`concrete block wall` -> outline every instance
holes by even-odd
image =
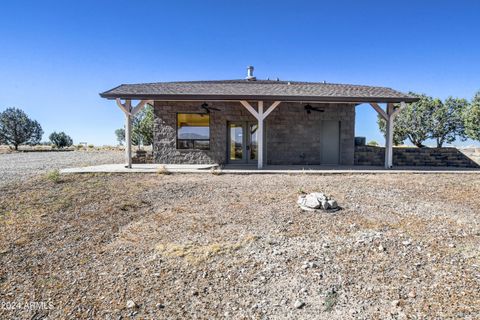
[[[354,164],[354,138],[355,106],[345,104],[311,104],[312,106],[322,108],[325,112],[318,112],[312,111],[309,115],[304,109],[304,104],[282,102],[267,118],[265,122],[266,152],[266,164],[320,164],[321,154],[321,130],[322,120],[340,120],[340,164],[350,165]],[[199,106],[204,102],[176,102],[154,101],[154,136],[153,155],[156,163],[166,163],[203,164],[216,163],[223,164],[227,162],[227,123],[233,121],[257,121],[239,102],[207,102],[209,106],[218,110],[212,110],[210,114],[210,150],[182,150],[176,149],[176,122],[177,113],[188,112],[204,113],[206,111]],[[272,102],[264,101],[264,110],[266,111]],[[252,101],[251,105],[256,107],[256,103]]]
[[[468,167],[475,168],[479,165],[459,150],[455,148],[408,148],[400,147],[398,148],[393,148],[393,166],[421,166],[444,167]],[[384,166],[385,154],[385,148],[372,146],[357,146],[355,149],[355,165]]]
[[[311,111],[308,115],[304,108],[304,104],[294,103],[282,103],[278,108],[267,117],[266,122],[267,150],[267,164],[308,164],[312,165],[321,164],[321,144],[322,120],[334,120],[340,122],[340,164],[347,165],[352,165],[354,157],[354,138],[355,108],[353,105],[327,104],[310,104],[314,107],[324,110],[324,112]]]

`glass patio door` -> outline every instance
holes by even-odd
[[[245,129],[243,124],[238,122],[232,122],[228,124],[228,159],[230,163],[244,163],[246,159],[245,152],[245,143],[246,145],[245,136],[244,129]]]
[[[252,123],[248,122],[247,125],[248,131],[249,133],[247,138],[248,138],[247,152],[248,158],[247,162],[250,163],[257,163],[258,157],[258,137],[257,133],[258,127],[258,123]]]
[[[257,132],[258,128],[258,124],[254,122],[230,122],[228,125],[228,159],[229,163],[256,163],[258,159],[258,136]]]

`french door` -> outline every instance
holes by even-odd
[[[227,137],[228,144],[227,148],[228,150],[228,163],[237,163],[250,164],[257,163],[258,157],[258,122],[228,122],[228,139]]]

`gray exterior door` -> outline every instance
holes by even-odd
[[[321,164],[330,165],[335,165],[339,164],[340,146],[340,122],[332,120],[328,120],[322,121],[321,138]]]

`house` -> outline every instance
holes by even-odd
[[[387,122],[388,133],[386,143],[385,167],[392,167],[392,156],[393,120],[400,108],[395,108],[394,103],[403,106],[418,99],[390,88],[358,85],[271,80],[258,80],[253,74],[253,67],[247,67],[247,78],[238,80],[170,82],[131,84],[123,84],[100,94],[102,98],[113,99],[126,115],[126,157],[127,167],[131,167],[131,128],[132,116],[148,103],[154,105],[154,132],[153,155],[156,163],[175,164],[204,164],[208,163],[231,164],[253,164],[261,168],[267,164],[354,165],[355,107],[362,103],[369,103]],[[139,101],[137,105],[132,105],[133,100]],[[380,107],[383,102],[386,106],[385,110]]]

